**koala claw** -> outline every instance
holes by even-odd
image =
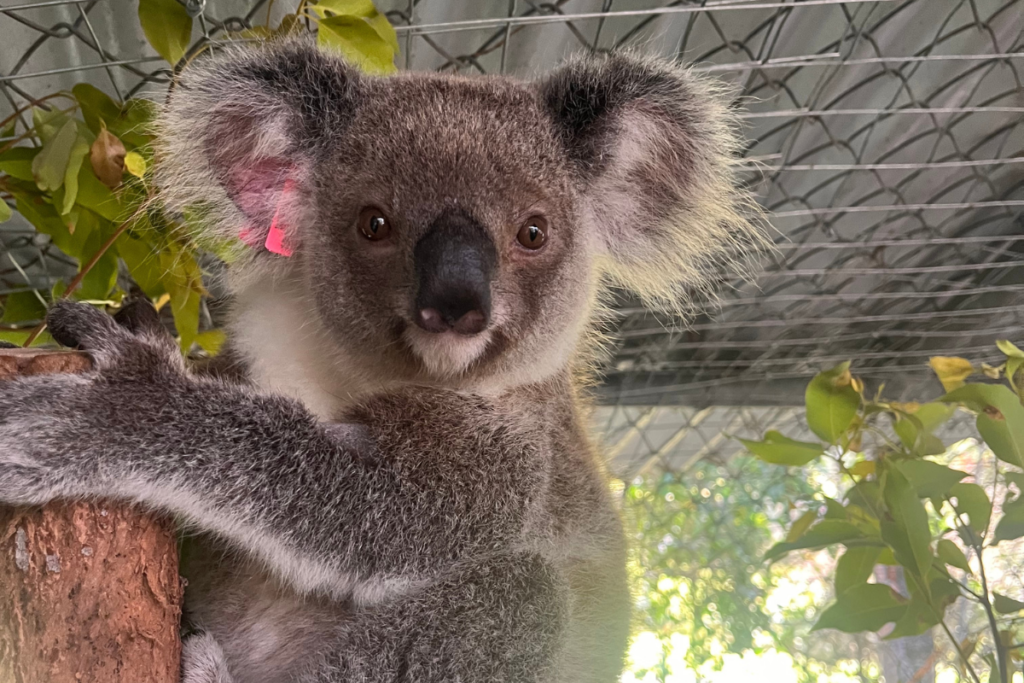
[[[132,355],[131,350],[145,350],[155,352],[176,367],[182,366],[180,357],[173,341],[160,324],[156,311],[147,300],[135,300],[127,303],[115,318],[89,305],[67,301],[58,301],[48,311],[46,320],[52,335],[61,345],[86,351],[92,356],[101,371]]]

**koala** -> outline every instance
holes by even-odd
[[[720,88],[673,64],[629,54],[576,58],[537,80],[414,73],[372,78],[301,40],[226,49],[184,70],[161,114],[157,177],[163,200],[211,237],[240,243],[225,276],[232,298],[227,347],[209,369],[187,365],[147,301],[128,304],[114,317],[80,303],[57,302],[46,319],[56,341],[91,353],[95,367],[84,375],[31,377],[0,383],[0,501],[31,506],[59,498],[121,498],[175,516],[191,537],[183,552],[188,624],[182,662],[185,683],[608,682],[618,680],[631,624],[624,534],[598,451],[587,434],[588,386],[600,357],[606,293],[617,286],[670,309],[761,248],[764,233],[734,174],[735,125]]]

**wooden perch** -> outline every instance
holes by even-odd
[[[180,652],[179,625],[182,594],[174,529],[170,522],[121,503],[54,503],[39,509],[0,507],[0,683],[178,683]],[[89,357],[82,353],[0,349],[0,381],[18,376],[62,372],[79,372],[89,369]]]

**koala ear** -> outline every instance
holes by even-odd
[[[339,59],[319,51],[313,44],[301,40],[258,46],[233,47],[189,66],[182,74],[158,120],[157,180],[164,202],[173,210],[192,213],[204,228],[221,237],[240,237],[248,244],[287,255],[300,238],[299,229],[312,202],[304,201],[312,191],[312,167],[327,147],[327,141],[341,131],[354,112],[358,75]],[[280,245],[282,235],[290,245]]]
[[[638,293],[646,302],[679,311],[695,290],[712,296],[716,277],[746,262],[767,245],[755,204],[739,186],[733,162],[740,146],[723,88],[669,63],[625,53],[600,58],[582,57],[565,64],[539,84],[541,95],[579,182],[586,228],[604,256],[604,270],[614,283]]]

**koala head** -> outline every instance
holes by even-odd
[[[672,305],[759,245],[763,239],[730,167],[737,143],[728,111],[712,85],[677,67],[631,55],[576,59],[537,81],[415,73],[371,78],[307,43],[289,42],[229,50],[185,70],[164,111],[159,182],[170,206],[202,215],[206,228],[248,244],[234,268],[239,289],[272,279],[302,290],[309,313],[341,354],[381,367],[395,378],[442,382],[534,381],[571,366],[606,282],[628,288],[653,303]]]

